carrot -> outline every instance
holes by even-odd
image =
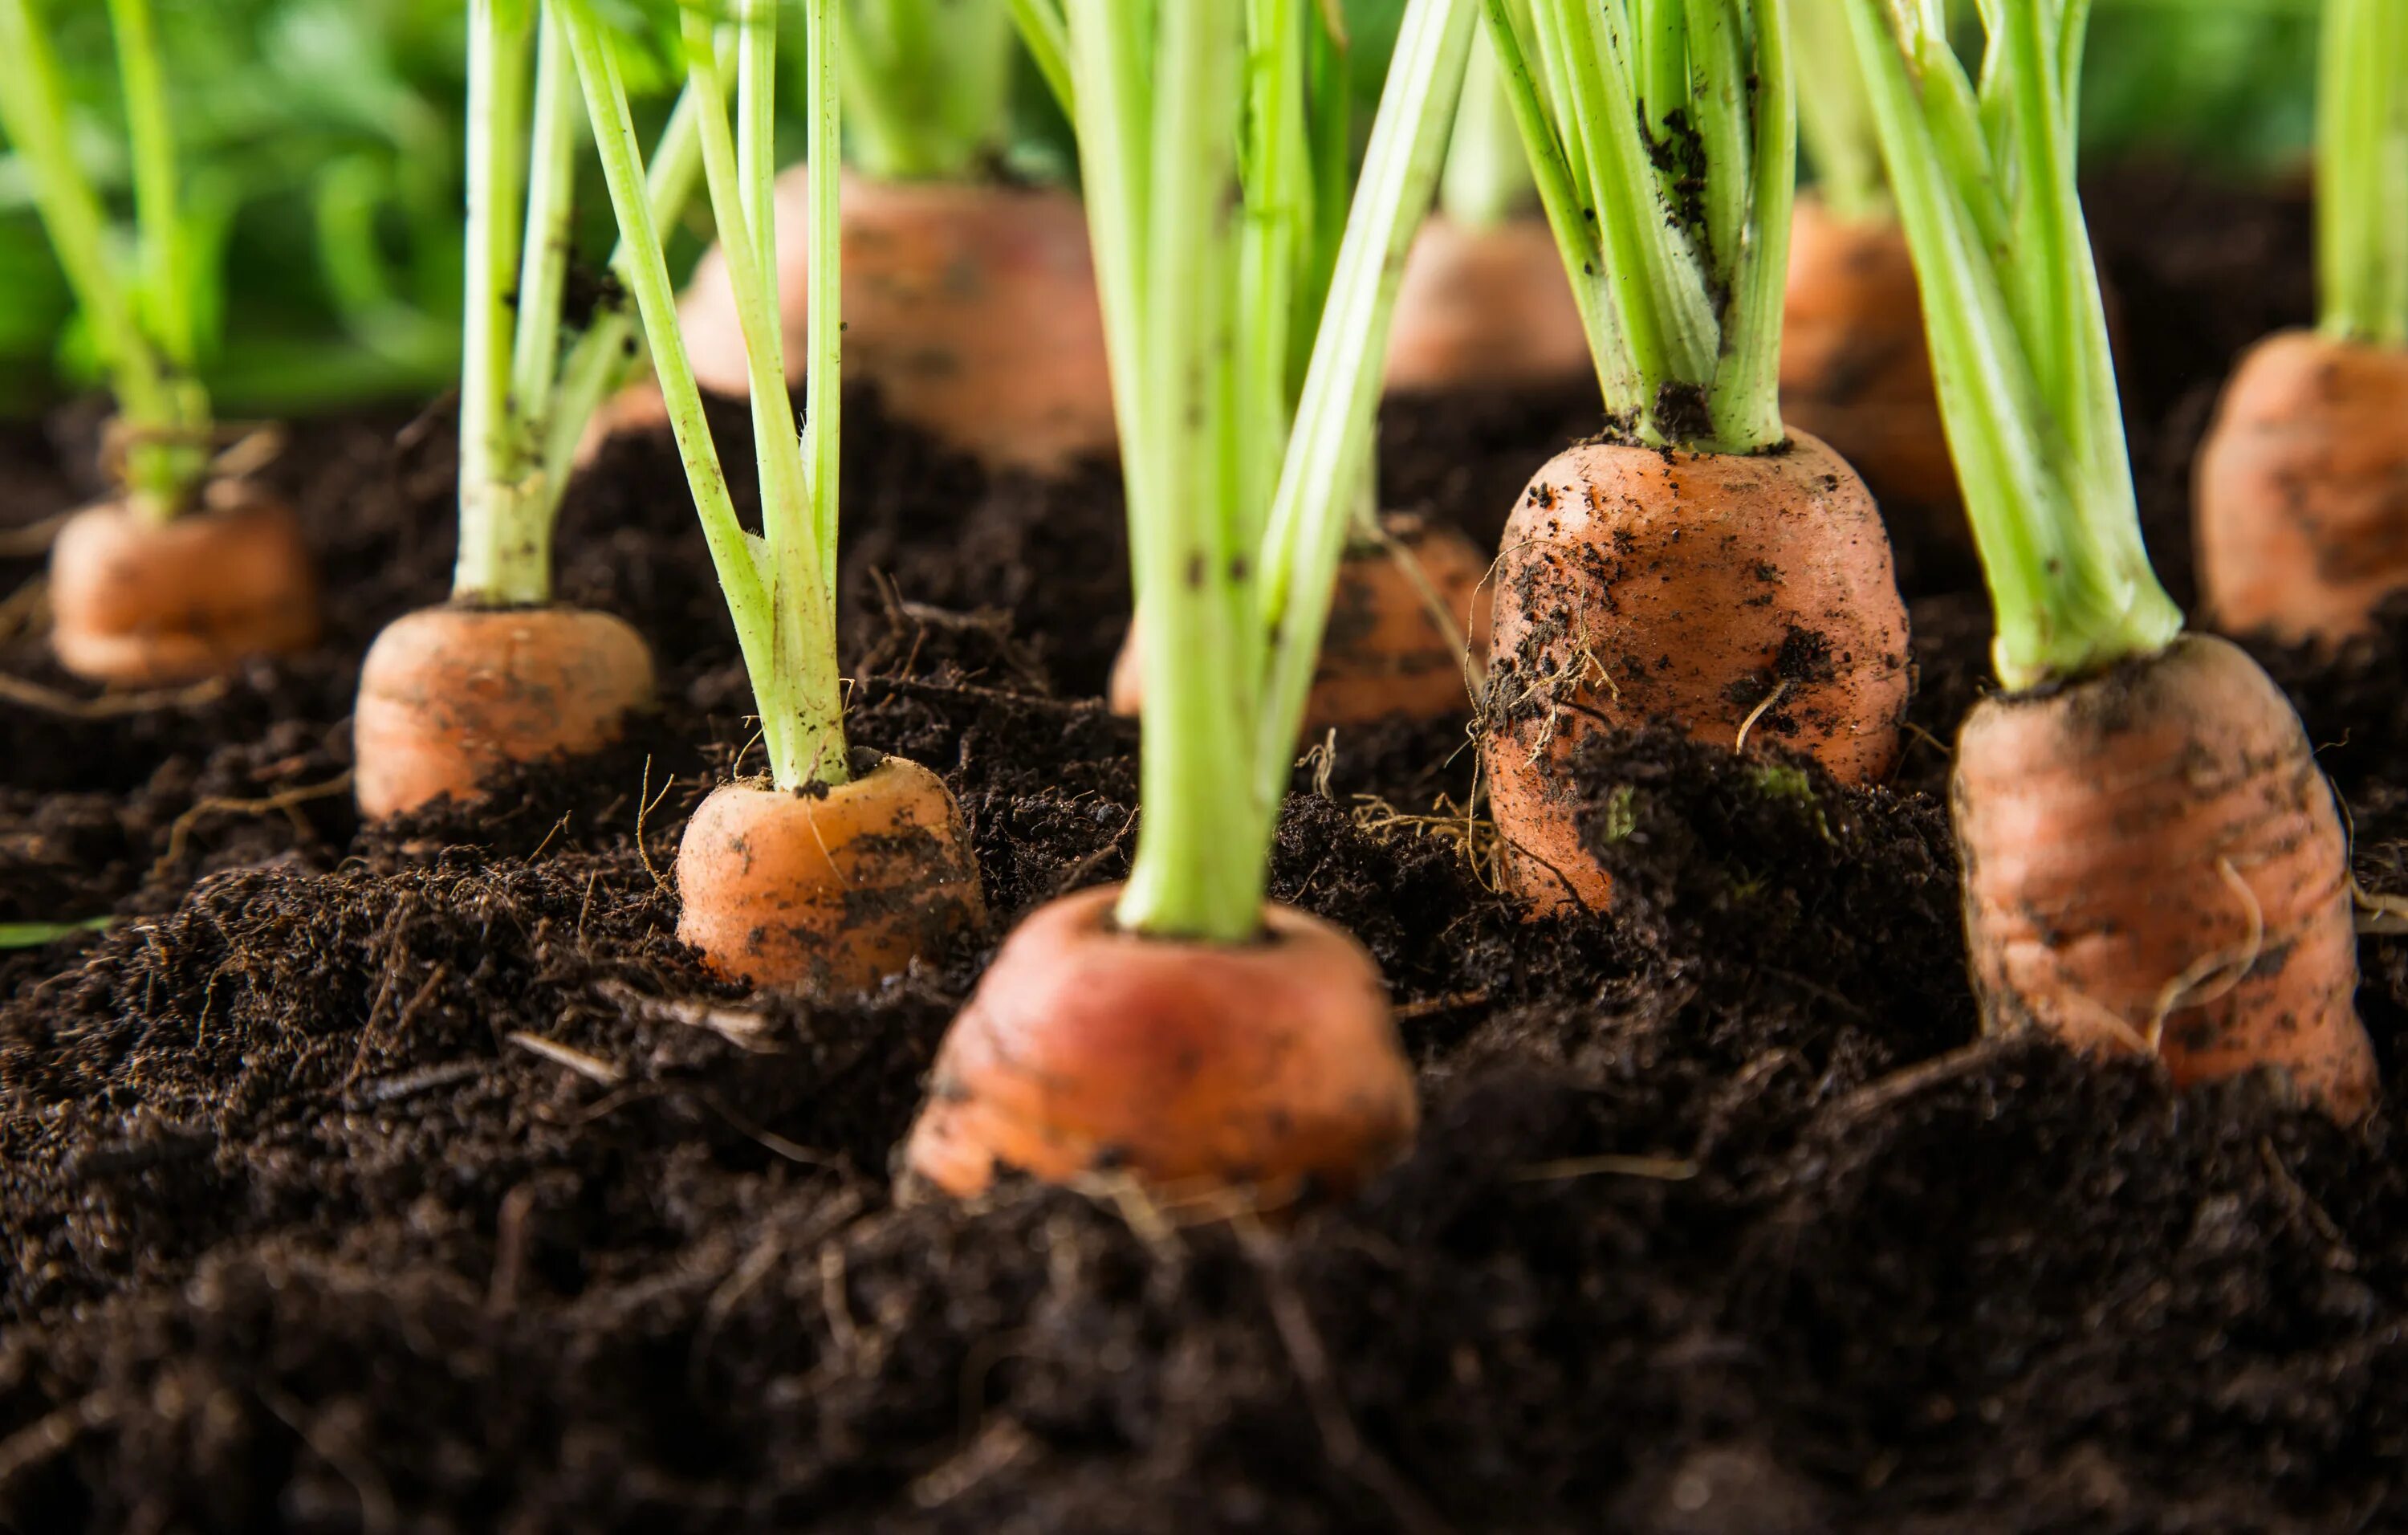
[[[1386,371],[1386,386],[1395,390],[1436,392],[1540,386],[1579,378],[1588,364],[1581,323],[1551,235],[1541,220],[1519,217],[1481,228],[1438,215],[1424,224],[1406,266]]]
[[[1878,497],[1921,508],[1954,508],[1958,498],[1933,380],[1914,272],[1902,229],[1892,217],[1842,218],[1811,194],[1797,202],[1784,311],[1780,384],[1784,417],[1827,442],[1860,471]]]
[[[51,645],[62,665],[81,677],[116,685],[161,685],[191,681],[227,671],[250,657],[307,652],[319,636],[318,589],[312,558],[292,509],[255,488],[228,484],[218,486],[213,508],[158,523],[122,501],[107,503],[78,512],[61,529],[50,554]]]
[[[592,752],[622,736],[629,717],[652,702],[653,669],[648,646],[633,629],[614,616],[573,608],[494,609],[451,606],[414,611],[381,631],[365,659],[354,716],[355,793],[362,813],[373,821],[402,814],[446,796],[462,805],[481,798],[486,781],[507,765]]]
[[[942,1044],[932,1073],[929,1100],[903,1150],[907,1170],[955,1198],[981,1194],[1006,1169],[1060,1183],[1118,1171],[1158,1185],[1236,1181],[1251,1184],[1266,1205],[1291,1203],[1308,1179],[1326,1193],[1346,1194],[1410,1145],[1419,1112],[1377,966],[1352,937],[1312,915],[1275,904],[1264,908],[1265,940],[1236,947],[1151,939],[1121,931],[1111,920],[1120,887],[1105,885],[1048,904],[1015,928]]]
[[[1466,673],[1484,664],[1488,651],[1490,607],[1481,596],[1488,563],[1461,531],[1412,516],[1383,518],[1384,541],[1359,540],[1350,547],[1339,569],[1330,619],[1306,705],[1302,733],[1315,739],[1326,731],[1397,717],[1425,720],[1460,713],[1469,706]],[[1133,717],[1142,713],[1145,662],[1142,622],[1134,622],[1111,674],[1109,699],[1114,713]]]
[[[2214,638],[2184,637],[2159,654],[2055,690],[1984,699],[1965,722],[1951,796],[1965,862],[1967,931],[1986,1026],[1995,1030],[2037,1026],[2096,1053],[2156,1052],[2179,1085],[2271,1064],[2343,1118],[2361,1115],[2376,1090],[2373,1055],[2354,1010],[2356,936],[2344,839],[2331,797],[2294,710],[2264,673],[2237,648]]]
[[[819,992],[865,989],[983,920],[983,902],[962,814],[939,777],[907,759],[887,757],[850,782],[804,793],[783,793],[758,782],[724,784],[698,807],[682,836],[675,867],[681,907],[679,938],[701,952],[710,969],[732,980]]]
[[[2216,628],[2234,635],[2265,630],[2289,642],[2336,642],[2372,629],[2376,613],[2389,596],[2408,588],[2408,351],[2300,330],[2269,337],[2251,351],[2231,379],[2197,462],[2194,503],[2202,605]]]
[[[1052,474],[1112,445],[1112,404],[1091,258],[1079,200],[1063,189],[955,182],[882,182],[848,171],[842,190],[846,366],[876,385],[890,414],[996,467]],[[745,358],[723,252],[714,247],[700,262],[680,307],[699,382],[718,394],[744,393]],[[788,358],[800,365],[809,307],[798,262],[791,259],[780,274],[780,313]],[[776,206],[781,250],[805,250],[810,222],[797,168],[779,179]],[[613,429],[643,427],[662,419],[657,393],[640,386],[612,409]]]
[[[1269,859],[1348,529],[1365,493],[1387,325],[1414,222],[1428,205],[1473,19],[1458,0],[1410,0],[1352,209],[1336,241],[1310,224],[1339,189],[1312,187],[1308,135],[1273,132],[1282,122],[1343,141],[1346,73],[1335,67],[1329,14],[1317,6],[1132,7],[1030,0],[1017,8],[1026,33],[1069,77],[1117,380],[1142,383],[1119,417],[1135,572],[1145,613],[1142,814],[1128,883],[1061,897],[1028,916],[1007,941],[941,1045],[930,1094],[902,1154],[909,1180],[956,1196],[982,1192],[1006,1169],[1058,1183],[1114,1171],[1146,1184],[1249,1192],[1262,1205],[1354,1189],[1404,1152],[1417,1122],[1414,1087],[1374,964],[1356,942],[1321,921],[1266,900]],[[1302,280],[1325,242],[1338,247],[1324,292]],[[1312,337],[1299,387],[1292,373],[1300,333]],[[1152,166],[1150,194],[1122,173]]]
[[[1533,917],[1609,904],[1612,882],[1578,838],[1574,749],[1590,732],[1665,722],[1718,744],[1776,739],[1815,756],[1845,781],[1875,780],[1894,764],[1910,681],[1906,624],[1886,537],[1864,482],[1830,447],[1783,423],[1777,384],[1796,141],[1784,9],[1765,0],[1728,0],[1641,18],[1627,0],[1612,0],[1575,39],[1503,4],[1487,7],[1489,30],[1581,309],[1608,413],[1605,438],[1562,452],[1535,475],[1510,519],[1496,568],[1494,652],[1479,731],[1505,882]],[[1595,68],[1572,57],[1602,50]]]
[[[2361,1115],[2376,1090],[2372,1052],[2355,1012],[2356,942],[2343,830],[2297,715],[2262,670],[2225,640],[2180,635],[2181,614],[2154,577],[2143,541],[2113,375],[2107,324],[2073,177],[2073,65],[2083,51],[2079,8],[2043,19],[1985,10],[1994,33],[1978,93],[1936,17],[1871,0],[1846,0],[1855,40],[1917,270],[1951,444],[2000,620],[1995,655],[2006,691],[1975,706],[1959,734],[1951,783],[1971,976],[1987,1030],[2042,1029],[2084,1053],[2156,1054],[2178,1085],[2270,1067],[2339,1119]],[[1990,132],[1971,161],[1953,135],[1974,110]],[[2024,234],[1998,244],[1978,237],[1985,216]],[[2043,293],[2052,305],[2018,307],[2012,295]]]
[[[1611,882],[1578,836],[1581,791],[1570,771],[1576,747],[1593,732],[1673,721],[1697,739],[1732,746],[1772,741],[1814,756],[1844,782],[1876,782],[1895,765],[1910,684],[1907,630],[1879,514],[1863,484],[1826,445],[1798,433],[1786,452],[1769,455],[1681,452],[1600,443],[1570,448],[1540,470],[1509,522],[1497,577],[1495,648],[1482,739],[1484,776],[1503,850],[1505,882],[1541,914],[1610,905]]]

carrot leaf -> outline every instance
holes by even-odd
[[[2317,116],[2319,275],[2323,329],[2331,336],[2390,347],[2408,347],[2408,0],[2326,0],[2320,54]]]

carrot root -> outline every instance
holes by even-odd
[[[2084,1051],[2112,1054],[2155,1050],[2177,1084],[2226,1077],[2264,1065],[2283,1069],[2305,1094],[2344,1121],[2361,1115],[2376,1091],[2373,1054],[2354,1009],[2357,954],[2344,831],[2298,717],[2279,690],[2242,651],[2214,637],[2185,636],[2162,654],[2057,689],[1985,699],[1962,726],[1952,783],[1952,809],[1964,867],[1966,920],[1975,989],[1990,1031],[2038,1027]]]
[[[1150,938],[1117,930],[1111,918],[1119,887],[1100,887],[1058,899],[1029,916],[1006,942],[939,1051],[928,1099],[904,1148],[908,1174],[956,1198],[982,1193],[1007,1169],[1057,1184],[1120,1170],[1154,1186],[1248,1186],[1265,1205],[1288,1202],[1308,1184],[1331,1193],[1352,1190],[1403,1154],[1418,1124],[1414,1087],[1376,966],[1351,936],[1305,913],[1275,904],[1265,909],[1265,940],[1235,948]]]
[[[1668,723],[1716,745],[1778,744],[1812,756],[1845,782],[1877,782],[1895,765],[1911,682],[1906,617],[1880,517],[1861,481],[1828,447],[1801,431],[1780,452],[1753,455],[1699,454],[1593,442],[1570,449],[1538,472],[1510,520],[1497,572],[1494,653],[1481,730],[1484,770],[1502,848],[1504,882],[1540,915],[1611,905],[1612,880],[1582,845],[1571,756],[1591,732]]]
[[[505,766],[591,752],[622,736],[627,718],[652,702],[653,670],[648,647],[637,632],[614,616],[570,608],[501,609],[447,606],[408,613],[380,633],[364,662],[353,725],[357,798],[364,816],[375,821],[406,813],[447,796],[463,805],[481,798],[485,782]]]
[[[89,680],[123,686],[171,686],[223,674],[254,656],[305,653],[321,634],[318,586],[313,562],[294,512],[280,502],[248,486],[215,486],[208,509],[155,524],[120,503],[106,503],[77,512],[62,526],[50,552],[50,582],[53,652],[64,668]]]
[[[1398,290],[1384,383],[1393,390],[1431,391],[1527,387],[1559,383],[1585,376],[1592,366],[1583,323],[1551,230],[1542,218],[1513,219],[1486,229],[1471,229],[1436,214],[1421,227]]]
[[[1101,316],[1083,208],[1068,191],[961,183],[885,183],[848,173],[841,189],[845,366],[850,375],[877,384],[889,412],[996,467],[1056,473],[1084,455],[1111,452],[1117,440]],[[681,307],[681,321],[697,379],[709,390],[740,398],[749,391],[746,354],[724,258],[715,249],[699,264]],[[775,198],[781,319],[790,377],[798,378],[807,360],[809,208],[806,167],[795,166],[779,179]],[[611,411],[617,424],[645,424],[655,407],[640,395]]]
[[[2309,332],[2287,332],[2259,342],[2236,368],[2197,462],[2195,500],[2199,566],[2204,606],[2215,628],[2230,634],[2269,631],[2287,641],[2337,642],[2369,630],[2384,599],[2408,587],[2408,351],[2333,339]]]
[[[748,782],[723,785],[697,809],[684,832],[676,866],[681,906],[678,937],[701,952],[709,968],[730,980],[822,992],[867,990],[985,917],[977,869],[960,810],[938,775],[903,758],[888,757],[847,783],[793,795]]]

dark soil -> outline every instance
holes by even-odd
[[[714,985],[676,944],[666,871],[684,813],[750,739],[730,633],[665,444],[620,443],[570,500],[563,595],[626,614],[658,648],[666,702],[640,741],[505,785],[494,810],[364,832],[343,789],[355,656],[380,623],[443,592],[452,469],[446,416],[308,425],[272,471],[312,526],[336,595],[326,649],[179,704],[116,715],[0,701],[0,923],[116,915],[116,927],[0,956],[0,1522],[8,1531],[1182,1530],[2354,1530],[2408,1527],[2408,1173],[2391,1111],[2345,1134],[2257,1079],[2176,1095],[2153,1071],[1975,1038],[1940,786],[1954,724],[1983,685],[1988,614],[1978,590],[1917,591],[1918,741],[1893,786],[1851,793],[1809,771],[1641,737],[1592,747],[1593,829],[1627,897],[1616,918],[1527,928],[1474,874],[1464,720],[1362,731],[1289,801],[1275,892],[1360,933],[1391,978],[1426,1097],[1419,1149],[1358,1199],[1283,1229],[1180,1222],[1137,1199],[1013,1187],[981,1210],[895,1205],[885,1175],[937,1039],[1006,925],[1036,901],[1123,872],[1133,836],[1135,733],[1095,703],[1128,603],[1113,474],[994,484],[862,404],[849,421],[847,636],[858,740],[942,769],[969,815],[997,924],[861,1003],[813,1007]],[[2183,472],[2229,355],[2307,304],[2304,208],[2157,176],[2122,176],[2091,201],[2105,264],[2123,293],[2136,461],[2167,575],[2186,586]],[[2408,890],[2407,613],[2337,663],[2272,653],[2357,817],[2368,882]],[[1570,392],[1555,399],[1401,402],[1388,419],[1387,498],[1493,538],[1530,470],[1597,423]],[[0,435],[0,524],[69,505],[88,421]],[[2408,943],[2370,938],[2362,1001],[2396,1100],[2408,1026]],[[82,701],[28,633],[0,619],[0,672]]]

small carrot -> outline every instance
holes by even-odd
[[[1429,201],[1473,18],[1462,0],[1411,0],[1326,295],[1261,274],[1310,265],[1316,239],[1283,222],[1325,201],[1301,195],[1303,138],[1266,131],[1282,121],[1341,128],[1345,72],[1307,66],[1333,43],[1322,7],[1180,5],[1149,18],[1138,7],[1029,1],[1023,24],[1071,63],[1078,135],[1097,251],[1118,261],[1104,287],[1117,378],[1145,382],[1119,421],[1137,580],[1145,604],[1142,816],[1129,882],[1053,900],[1021,922],[949,1030],[902,1161],[912,1179],[951,1195],[975,1195],[1009,1169],[1060,1183],[1111,1172],[1150,1184],[1243,1191],[1263,1205],[1354,1189],[1404,1153],[1417,1125],[1415,1089],[1375,964],[1354,940],[1309,915],[1266,900],[1268,857],[1373,430],[1388,318],[1413,226]],[[1292,423],[1264,406],[1289,398],[1291,341],[1307,325],[1312,340]],[[1152,304],[1124,280],[1140,276],[1181,295]],[[1134,164],[1154,167],[1151,196],[1114,173]],[[1120,61],[1136,63],[1134,93],[1115,93]]]
[[[1434,213],[1418,234],[1399,290],[1386,366],[1387,388],[1431,392],[1540,386],[1576,380],[1589,366],[1581,319],[1550,231],[1537,206],[1531,174],[1485,42],[1476,41]]]
[[[1991,50],[1978,93],[1935,20],[1877,0],[1847,0],[1855,41],[1922,286],[1942,406],[2000,623],[1995,656],[2007,691],[1978,703],[1961,727],[1950,800],[1965,876],[1966,926],[1972,979],[1988,1030],[2042,1029],[2083,1052],[2155,1054],[2178,1084],[2272,1067],[2339,1119],[2358,1118],[2376,1091],[2372,1051],[2354,1011],[2356,947],[2343,830],[2298,717],[2274,685],[2241,651],[2220,639],[2180,635],[2181,613],[2157,582],[2143,544],[2100,294],[2073,174],[2072,62],[2081,56],[2080,9],[2042,22],[1990,9]],[[1971,109],[1991,129],[1977,163],[1939,149]],[[1976,234],[1990,214],[2023,235],[1996,244]],[[2010,296],[2047,292],[2059,302],[2046,310],[2016,306]]]
[[[719,787],[698,807],[681,841],[676,867],[681,910],[678,937],[701,952],[710,968],[731,980],[823,992],[863,989],[984,919],[982,897],[961,812],[940,778],[916,763],[887,756],[867,771],[817,792],[782,793],[762,782],[737,782]]]
[[[209,395],[196,377],[205,349],[207,304],[192,284],[191,228],[183,209],[171,103],[150,0],[117,0],[108,12],[128,122],[128,156],[135,190],[134,260],[120,265],[100,195],[74,149],[63,73],[42,7],[22,0],[0,0],[0,123],[108,376],[119,416],[111,439],[123,444],[123,496],[75,515],[51,549],[52,649],[65,668],[100,682],[150,685],[189,681],[226,671],[250,656],[308,650],[320,633],[313,564],[291,510],[250,486],[211,481],[210,444],[215,429]]]
[[[480,5],[471,16],[458,519],[459,546],[451,603],[405,615],[380,634],[365,659],[354,714],[355,798],[369,820],[403,814],[443,797],[469,804],[500,768],[594,750],[620,737],[629,717],[652,703],[653,667],[646,641],[620,619],[555,603],[552,562],[553,532],[576,443],[597,405],[625,371],[635,328],[623,305],[604,308],[573,345],[563,345],[566,278],[573,239],[574,149],[579,110],[570,47],[549,6],[519,12]],[[659,208],[681,208],[699,171],[701,95],[689,90],[666,127],[648,194]]]
[[[353,722],[356,797],[363,814],[375,821],[414,811],[444,796],[464,804],[481,797],[487,780],[506,765],[589,753],[620,738],[629,719],[653,702],[653,667],[643,638],[613,616],[567,607],[487,609],[452,605],[411,612],[381,631],[364,662]]]
[[[1794,163],[1793,88],[1784,7],[1762,0],[1724,0],[1641,19],[1628,0],[1612,0],[1585,29],[1603,58],[1581,65],[1565,33],[1500,4],[1487,7],[1489,31],[1581,308],[1609,419],[1605,439],[1571,448],[1540,469],[1511,516],[1497,565],[1494,652],[1481,721],[1482,757],[1508,884],[1534,916],[1609,903],[1612,882],[1579,838],[1573,750],[1590,732],[1665,722],[1720,744],[1780,739],[1854,782],[1880,778],[1894,763],[1910,681],[1907,631],[1886,536],[1863,481],[1829,446],[1784,425],[1776,384]]]
[[[1326,731],[1393,718],[1429,720],[1463,713],[1470,705],[1466,677],[1486,662],[1492,610],[1483,596],[1487,563],[1469,538],[1455,528],[1402,515],[1383,519],[1383,538],[1354,541],[1339,568],[1329,621],[1305,710],[1303,734],[1315,739]],[[1130,718],[1142,713],[1145,661],[1142,621],[1133,623],[1111,675],[1109,700],[1114,712]]]
[[[875,385],[891,414],[993,466],[1051,474],[1112,444],[1111,395],[1083,219],[1076,195],[1062,189],[954,182],[886,182],[848,172],[842,192],[847,366]],[[700,383],[716,393],[740,395],[745,385],[743,354],[723,254],[714,249],[697,267],[681,308]],[[792,259],[779,276],[787,357],[800,360],[808,323],[807,285]],[[780,179],[777,204],[781,250],[805,250],[810,223],[796,168]]]
[[[216,486],[211,508],[156,523],[120,500],[87,509],[64,524],[50,552],[51,649],[67,670],[94,681],[131,686],[170,685],[217,675],[253,656],[305,652],[317,641],[320,624],[316,567],[291,509],[249,486]]]

